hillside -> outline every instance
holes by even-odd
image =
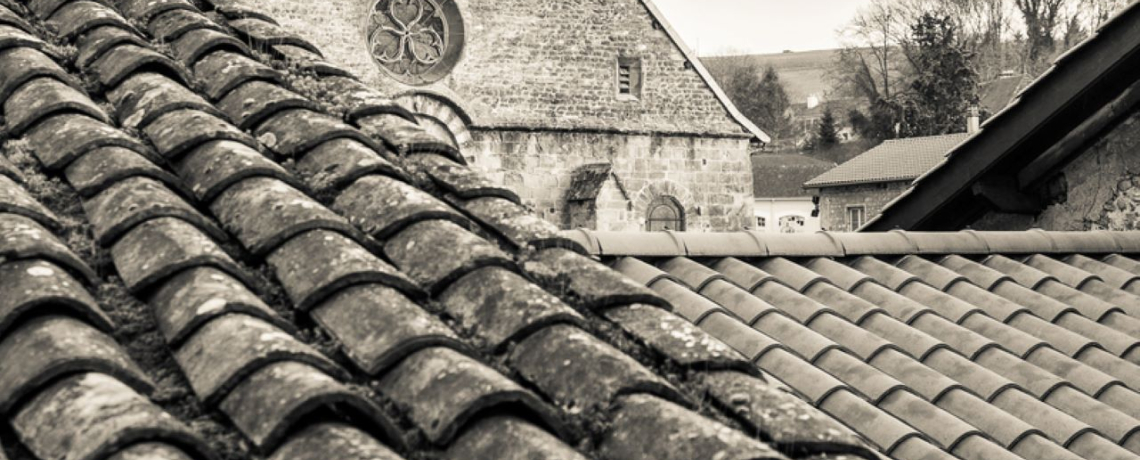
[[[812,94],[823,96],[830,92],[832,84],[827,76],[838,50],[824,50],[772,54],[702,57],[702,61],[714,75],[718,74],[717,70],[731,63],[743,61],[756,64],[763,68],[771,66],[777,70],[790,98],[793,103],[802,103]]]

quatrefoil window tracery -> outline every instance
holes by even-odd
[[[450,71],[457,59],[462,40],[462,24],[459,19],[457,10],[451,0],[447,0],[442,4],[435,0],[378,0],[371,11],[369,26],[369,45],[371,54],[379,65],[399,80],[412,84],[424,84],[437,80]]]

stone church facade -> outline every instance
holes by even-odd
[[[647,230],[730,231],[754,227],[750,144],[769,139],[737,112],[649,0],[323,0],[280,0],[255,3],[284,26],[316,43],[333,63],[343,66],[411,110],[429,129],[459,146],[471,164],[515,190],[540,215],[567,228],[585,227],[600,230]],[[608,174],[589,173],[606,169]]]

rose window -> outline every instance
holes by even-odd
[[[378,65],[399,81],[414,85],[433,83],[447,75],[455,65],[462,49],[464,34],[459,12],[453,0],[378,0],[371,11],[369,22],[369,47],[371,55]]]

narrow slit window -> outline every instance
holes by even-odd
[[[623,58],[618,58],[617,73],[617,93],[619,98],[632,99],[640,98],[642,86],[642,74],[641,60],[637,58]]]

